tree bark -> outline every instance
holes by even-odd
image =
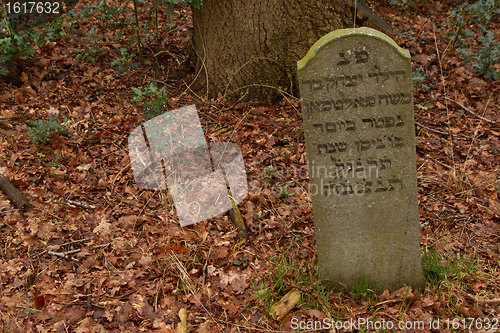
[[[298,96],[298,88],[296,80],[296,62],[305,56],[310,47],[321,37],[334,30],[353,26],[354,11],[350,0],[204,0],[200,9],[193,9],[194,41],[194,48],[197,58],[196,70],[197,75],[193,85],[194,90],[198,90],[204,95],[249,101],[262,101],[271,104],[281,100],[286,93]]]

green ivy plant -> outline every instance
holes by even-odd
[[[29,138],[33,143],[40,142],[45,143],[49,140],[51,135],[55,133],[59,133],[68,135],[72,134],[64,129],[64,126],[71,117],[66,116],[61,124],[58,120],[59,115],[54,115],[46,122],[40,119],[33,121],[30,120],[26,121],[27,126],[30,134]]]
[[[113,67],[117,66],[117,73],[119,74],[123,73],[126,69],[133,69],[138,67],[140,63],[134,62],[132,62],[132,59],[137,55],[133,54],[129,54],[126,48],[120,48],[120,51],[121,57],[116,58],[111,64],[112,68]]]
[[[460,6],[453,8],[450,14],[450,19],[444,23],[456,25],[456,31],[440,35],[449,38],[452,45],[451,50],[455,45],[459,48],[457,54],[465,56],[464,63],[471,63],[477,74],[489,82],[500,79],[500,74],[493,65],[499,62],[500,58],[500,46],[498,42],[494,43],[494,35],[488,26],[491,21],[500,14],[500,0],[478,0],[473,3],[464,2]],[[468,45],[472,44],[475,39],[483,46],[476,52],[472,51]]]
[[[426,80],[426,79],[425,75],[422,72],[422,68],[420,67],[418,67],[413,70],[412,75],[413,86],[416,87],[418,87],[424,89],[425,91],[429,91],[431,88],[427,85],[422,83]]]
[[[136,96],[131,99],[132,102],[144,101],[141,107],[142,107],[145,112],[144,117],[145,120],[149,120],[158,116],[164,113],[163,104],[165,104],[168,100],[166,89],[164,86],[160,90],[154,83],[150,83],[149,86],[145,87],[144,89],[135,87],[130,88],[135,92]]]
[[[500,80],[500,74],[493,65],[500,62],[500,43],[493,43],[494,35],[492,31],[487,31],[485,35],[478,38],[478,40],[483,46],[478,52],[474,52],[466,48],[459,48],[458,54],[465,56],[464,62],[467,63],[471,62],[473,67],[478,75],[483,77],[488,82]]]
[[[92,63],[95,64],[97,60],[102,54],[102,48],[103,40],[105,37],[97,33],[95,27],[92,27],[90,31],[86,35],[83,39],[85,41],[91,42],[92,46],[87,45],[82,49],[74,48],[74,50],[77,54],[75,60],[83,58]]]
[[[35,51],[34,45],[40,47],[48,41],[57,40],[67,35],[62,28],[65,18],[59,16],[54,18],[49,22],[45,17],[44,20],[34,20],[35,25],[43,25],[42,34],[35,30],[33,26],[28,26],[25,19],[19,14],[12,13],[8,15],[5,7],[0,7],[0,76],[8,75],[7,63],[13,61],[17,62],[19,60],[34,55]]]

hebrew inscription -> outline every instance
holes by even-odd
[[[310,185],[317,242],[319,274],[322,279],[333,282],[337,286],[351,285],[358,279],[366,277],[378,282],[377,291],[394,290],[405,283],[417,287],[423,287],[424,281],[420,261],[414,127],[411,64],[409,53],[397,46],[395,42],[383,34],[368,28],[338,30],[320,39],[298,64],[298,71]]]
[[[398,90],[392,91],[386,89],[386,81],[392,82],[403,82],[407,76],[407,71],[404,67],[386,69],[370,56],[370,51],[364,46],[364,50],[349,49],[337,51],[334,57],[339,68],[340,75],[320,75],[321,71],[301,80],[301,86],[305,92],[302,101],[303,112],[308,120],[320,119],[325,118],[331,121],[317,122],[311,122],[315,135],[316,154],[330,154],[335,161],[334,155],[351,154],[356,151],[359,156],[370,158],[374,157],[372,152],[378,150],[394,150],[405,146],[404,137],[392,133],[391,129],[401,127],[402,130],[408,130],[399,107],[412,102],[411,92]],[[391,191],[395,189],[391,184],[395,181],[399,182],[403,189],[403,180],[380,173],[378,168],[374,174],[369,175],[376,178],[356,183],[355,187],[366,186],[364,190],[323,191],[324,195],[329,195],[333,193],[340,195],[353,194],[364,194]],[[350,189],[352,184],[348,182],[334,184],[330,183],[323,185],[325,189],[336,188],[341,185]],[[347,130],[357,134],[355,140],[346,141],[343,135]],[[384,182],[389,183],[389,187],[380,187],[372,191],[372,184],[381,184]],[[349,118],[336,120],[339,111],[345,111]],[[366,114],[349,112],[359,108],[369,109]],[[358,92],[369,93],[365,95],[358,94]],[[362,67],[355,64],[363,64]]]
[[[343,96],[344,92],[340,91],[339,94],[343,97],[336,99],[320,100],[304,101],[302,106],[305,110],[309,119],[314,112],[325,112],[339,110],[348,110],[351,108],[368,108],[375,107],[379,105],[386,105],[384,106],[403,104],[410,104],[411,100],[410,93],[399,92],[395,93],[387,93],[376,96],[356,96],[351,98]]]

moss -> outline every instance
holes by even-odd
[[[409,59],[411,58],[409,52],[406,50],[401,48],[393,39],[382,33],[374,29],[370,28],[363,27],[361,28],[341,29],[333,31],[328,34],[324,36],[315,43],[308,52],[305,57],[297,62],[297,67],[299,71],[305,68],[309,62],[317,53],[321,48],[327,45],[336,40],[352,36],[369,36],[377,38],[389,44],[394,47],[403,58]]]

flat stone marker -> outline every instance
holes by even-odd
[[[320,39],[298,63],[301,103],[316,236],[319,274],[321,279],[337,288],[352,286],[369,279],[377,293],[386,290],[392,291],[406,284],[418,289],[425,286],[419,243],[419,223],[418,208],[411,59],[408,51],[401,48],[385,34],[369,28],[336,30]]]

